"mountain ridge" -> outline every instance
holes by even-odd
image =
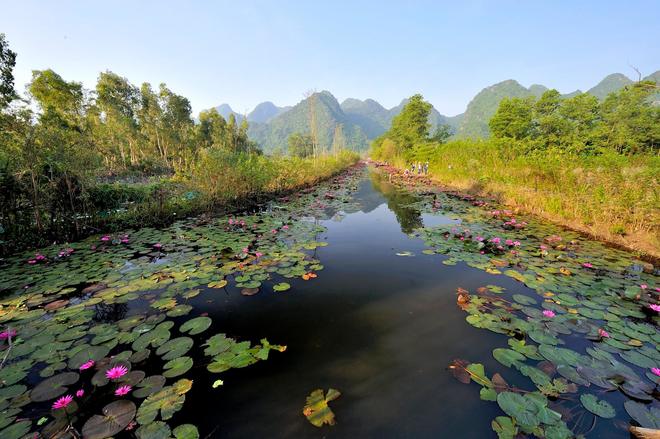
[[[387,131],[393,118],[402,110],[409,99],[405,98],[397,105],[388,109],[373,98],[359,99],[350,97],[345,99],[340,103],[328,90],[313,94],[292,106],[279,107],[269,100],[259,104],[247,115],[250,137],[261,145],[266,153],[286,148],[288,136],[295,132],[310,133],[310,111],[314,107],[316,114],[317,135],[319,146],[327,149],[331,147],[337,126],[341,125],[347,146],[358,151],[366,150],[370,141]],[[464,112],[454,116],[445,116],[432,107],[429,117],[432,133],[439,125],[446,124],[456,137],[487,137],[489,133],[488,122],[497,109],[500,101],[505,98],[520,97],[539,97],[549,88],[541,84],[535,84],[525,87],[513,79],[508,79],[486,87],[474,96],[467,105]],[[585,92],[591,94],[602,100],[609,94],[633,83],[631,79],[620,73],[611,73]],[[225,103],[215,107],[222,116],[226,118],[233,114],[239,123],[245,116],[233,111],[229,104]],[[660,82],[660,69],[642,79]],[[579,89],[570,93],[562,94],[562,98],[569,98],[583,92]],[[654,102],[660,104],[660,92],[653,97]]]

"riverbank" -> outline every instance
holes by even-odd
[[[527,185],[517,188],[493,178],[483,176],[479,179],[475,175],[479,170],[466,171],[456,159],[446,159],[443,163],[435,162],[430,164],[428,175],[407,175],[402,164],[398,162],[387,164],[375,162],[378,167],[391,174],[394,179],[439,187],[445,192],[461,196],[467,196],[485,198],[488,202],[500,204],[518,213],[527,213],[580,233],[614,247],[632,252],[641,260],[651,263],[656,266],[660,265],[660,249],[658,243],[658,231],[657,209],[653,208],[654,204],[649,204],[645,214],[633,213],[630,217],[635,217],[637,222],[629,219],[630,223],[636,224],[637,228],[632,228],[632,224],[625,223],[630,231],[624,234],[614,234],[606,227],[608,219],[614,216],[613,212],[601,212],[601,218],[593,211],[594,225],[588,225],[580,221],[573,215],[560,214],[546,210],[541,187],[531,188]],[[657,192],[657,187],[640,188],[640,191]],[[589,208],[594,209],[594,199]],[[609,200],[607,204],[611,204],[617,200]]]
[[[147,183],[102,183],[87,187],[79,198],[81,207],[77,215],[55,220],[48,217],[48,212],[40,212],[44,217],[39,228],[33,221],[25,222],[35,216],[29,206],[24,207],[25,212],[15,211],[7,215],[0,223],[5,226],[0,235],[0,255],[5,255],[29,249],[77,241],[91,235],[145,227],[162,227],[184,218],[200,214],[218,215],[255,209],[266,202],[308,188],[333,177],[357,164],[360,156],[347,150],[338,155],[304,159],[284,157],[274,158],[245,154],[207,153],[189,175],[176,175],[172,177]],[[11,215],[20,220],[11,222]]]

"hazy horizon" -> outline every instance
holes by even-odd
[[[34,70],[51,68],[68,80],[76,80],[92,90],[100,71],[110,70],[129,79],[133,84],[164,82],[177,93],[190,99],[194,114],[226,102],[238,113],[250,112],[259,102],[270,101],[279,106],[295,105],[309,89],[330,91],[340,102],[349,97],[363,100],[370,97],[389,109],[413,93],[421,93],[444,115],[462,114],[471,98],[485,87],[513,78],[526,87],[538,83],[566,94],[577,89],[585,91],[613,72],[636,79],[635,65],[645,77],[658,69],[660,31],[654,21],[660,14],[659,2],[637,1],[634,5],[611,2],[557,2],[537,3],[472,1],[462,5],[416,2],[412,7],[386,2],[334,2],[332,6],[292,2],[283,5],[257,1],[247,5],[226,2],[210,5],[198,2],[181,5],[171,2],[120,2],[124,7],[106,8],[102,5],[73,1],[53,3],[25,2],[6,4],[0,27],[18,57],[15,71],[16,87],[22,93]]]

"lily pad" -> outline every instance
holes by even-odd
[[[168,361],[164,366],[164,371],[162,375],[167,378],[176,377],[182,375],[188,371],[193,365],[193,358],[186,356],[181,357]]]
[[[192,339],[188,337],[179,337],[170,340],[165,343],[158,348],[156,352],[157,355],[161,356],[163,360],[172,360],[176,358],[180,357],[189,351],[192,347],[194,343]]]
[[[166,381],[165,377],[161,375],[153,375],[145,378],[136,385],[137,387],[132,393],[134,397],[139,398],[144,398],[162,389]]]
[[[203,332],[211,326],[212,320],[210,317],[204,316],[200,316],[187,321],[180,326],[179,330],[184,333],[187,333],[191,335],[195,335],[199,334]]]
[[[175,428],[172,432],[176,439],[199,439],[199,434],[198,430],[196,426],[192,424],[184,424]]]
[[[30,399],[35,402],[41,402],[53,399],[63,394],[67,391],[67,386],[68,386],[77,382],[79,378],[79,374],[75,372],[65,372],[47,379],[39,383],[30,393]]]
[[[160,421],[156,421],[145,425],[141,425],[136,431],[136,435],[138,439],[169,439],[171,436],[171,432],[170,428],[167,423]]]
[[[102,410],[103,415],[94,415],[87,420],[82,429],[83,436],[87,439],[101,439],[113,436],[121,431],[132,421],[135,416],[137,408],[133,402],[126,400],[117,400],[105,406]]]
[[[334,414],[328,405],[329,402],[338,398],[342,394],[337,390],[330,388],[325,396],[322,389],[316,389],[307,397],[305,405],[303,409],[303,414],[311,424],[317,427],[321,427],[325,424],[332,425],[336,423]]]
[[[580,400],[585,408],[592,413],[603,418],[607,419],[612,418],[616,416],[616,412],[614,408],[606,401],[598,399],[595,395],[591,394],[583,394],[580,396]]]
[[[291,288],[290,284],[286,283],[287,282],[283,282],[281,283],[276,284],[273,286],[273,290],[277,292],[281,292],[289,290]]]

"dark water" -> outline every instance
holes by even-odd
[[[501,413],[496,403],[480,401],[479,386],[460,384],[445,368],[454,358],[483,362],[490,373],[505,369],[491,357],[492,348],[506,344],[506,336],[474,328],[465,322],[465,313],[456,306],[456,287],[472,289],[495,282],[513,292],[527,292],[522,284],[504,276],[494,276],[462,264],[447,266],[441,264],[442,256],[422,254],[423,241],[407,234],[414,227],[454,221],[443,216],[423,216],[404,205],[411,201],[411,195],[390,189],[364,178],[355,197],[362,207],[360,211],[348,214],[340,221],[326,221],[327,232],[322,236],[330,245],[317,249],[316,255],[325,267],[317,279],[308,282],[295,281],[290,292],[244,297],[232,290],[205,308],[221,331],[255,341],[267,336],[270,342],[289,346],[284,354],[272,353],[268,360],[243,369],[234,369],[223,373],[224,386],[211,390],[212,379],[202,374],[189,394],[185,408],[178,416],[198,425],[202,433],[210,437],[259,438],[453,437],[470,438],[495,437],[489,423]],[[341,390],[342,396],[330,404],[337,417],[337,425],[318,429],[309,424],[301,413],[307,395],[315,388]],[[396,256],[403,251],[410,251],[414,256]]]

